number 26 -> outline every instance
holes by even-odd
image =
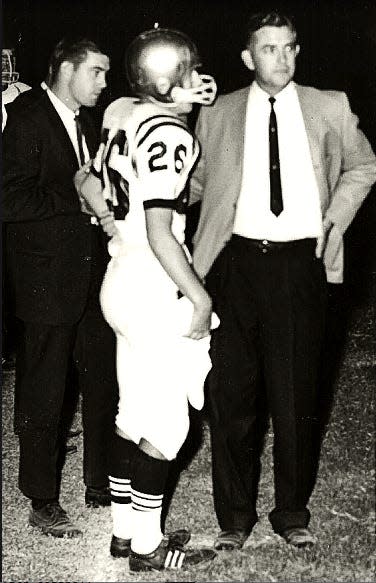
[[[150,171],[151,172],[160,170],[164,170],[168,168],[167,164],[162,164],[161,161],[157,162],[159,160],[164,157],[167,152],[167,148],[165,143],[160,141],[154,143],[148,148],[148,152],[156,151],[150,158],[148,163]],[[181,154],[186,155],[186,147],[180,143],[175,149],[174,155],[175,171],[179,174],[183,168],[184,164],[184,159]]]

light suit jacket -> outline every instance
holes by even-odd
[[[340,284],[343,280],[343,235],[376,179],[376,158],[367,139],[358,127],[358,118],[351,111],[346,95],[342,92],[318,90],[314,88],[296,85],[308,137],[313,165],[320,195],[322,216],[330,218],[334,225],[330,233],[324,255],[324,261],[328,282]],[[201,145],[201,157],[191,179],[190,204],[202,200],[200,219],[194,239],[194,266],[200,276],[205,277],[216,258],[232,235],[236,206],[241,187],[244,143],[245,120],[249,86],[227,95],[220,96],[213,107],[202,107],[197,122],[196,133]]]

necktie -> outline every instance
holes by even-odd
[[[83,135],[82,128],[79,116],[79,114],[76,114],[75,117],[76,128],[78,145],[79,153],[80,166],[83,166],[85,163],[85,157],[83,147]]]
[[[271,109],[269,123],[269,151],[270,173],[270,209],[275,216],[279,216],[283,210],[283,206],[281,182],[279,156],[278,140],[277,121],[274,109],[275,98],[270,96],[269,100],[271,105]]]

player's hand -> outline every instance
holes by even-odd
[[[195,304],[190,328],[187,334],[184,335],[185,337],[190,338],[195,340],[199,340],[210,335],[211,324],[212,316],[212,304],[211,300],[208,295],[204,300],[199,302],[199,304]]]
[[[317,258],[321,258],[323,256],[331,229],[333,226],[333,224],[331,220],[327,218],[324,218],[322,226],[323,230],[323,232],[322,236],[317,238],[317,243],[316,247],[315,254]]]

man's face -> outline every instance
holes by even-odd
[[[90,107],[95,105],[102,91],[106,86],[106,74],[109,69],[109,58],[104,54],[88,51],[86,59],[75,70],[73,64],[68,84],[68,88],[72,102],[78,107],[82,105]]]
[[[248,68],[255,71],[255,78],[261,88],[271,95],[274,95],[283,89],[290,81],[294,77],[296,57],[299,52],[299,46],[295,44],[295,34],[286,26],[279,27],[271,26],[265,26],[253,33],[251,41],[248,49],[242,52],[243,61]]]

